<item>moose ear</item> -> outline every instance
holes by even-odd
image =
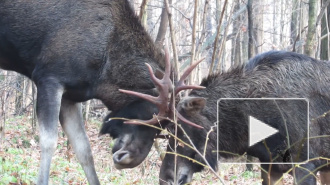
[[[112,112],[106,116],[103,120],[103,124],[102,125],[98,136],[100,137],[101,136],[105,134],[109,134],[111,129],[112,124],[113,126],[112,122],[115,120],[111,120],[112,116],[113,118],[115,114],[114,113],[116,112]]]
[[[110,125],[111,127],[110,119],[106,121],[105,119],[102,125],[98,136],[100,137],[101,136],[105,134],[109,133]]]
[[[205,106],[206,104],[206,100],[205,98],[197,97],[187,97],[183,99],[180,103],[180,107],[185,110],[188,111],[198,111],[202,110]]]

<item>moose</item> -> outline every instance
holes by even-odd
[[[216,102],[221,98],[306,98],[309,102],[309,129],[310,135],[309,160],[294,169],[295,183],[309,185],[317,183],[314,174],[320,171],[323,180],[322,184],[330,184],[329,179],[327,160],[330,156],[329,148],[330,144],[330,138],[321,136],[330,136],[330,125],[330,63],[317,60],[301,54],[282,51],[271,51],[256,56],[243,66],[234,67],[227,72],[208,76],[201,82],[201,86],[205,86],[205,89],[193,90],[177,104],[177,109],[185,118],[205,128],[201,130],[182,123],[182,127],[187,136],[179,128],[177,135],[181,140],[189,144],[188,136],[199,152],[203,155],[206,137],[209,139],[206,147],[205,158],[199,155],[197,151],[186,146],[178,145],[175,152],[188,157],[198,162],[194,162],[183,157],[177,156],[176,165],[173,154],[166,154],[161,166],[159,184],[185,184],[191,181],[194,173],[202,170],[203,166],[197,163],[208,164],[215,170],[217,169],[218,155],[225,158],[234,156],[219,151],[225,151],[239,155],[246,154],[257,157],[262,162],[272,162],[272,159],[285,160],[278,156],[276,145],[281,143],[283,148],[287,148],[285,128],[279,126],[285,117],[288,132],[292,142],[299,140],[307,131],[306,120],[306,103],[278,103],[278,107],[282,110],[283,115],[274,112],[277,106],[273,105],[261,110],[262,102],[247,105],[243,102],[237,101],[228,102],[224,101]],[[280,129],[278,133],[249,148],[248,143],[248,123],[245,116],[253,114],[262,121],[267,122],[274,127]],[[263,185],[272,184],[279,180],[283,173],[292,168],[292,164],[277,164],[262,164],[261,167],[266,171],[262,171]],[[304,146],[298,157],[292,148],[286,150],[288,157],[306,159],[307,150]],[[175,146],[174,137],[170,137],[167,151],[172,153]],[[265,142],[269,148],[265,151]],[[297,115],[292,114],[292,111]]]
[[[41,156],[37,185],[48,184],[51,160],[55,150],[58,134],[57,127],[59,121],[73,148],[90,184],[100,184],[95,169],[91,150],[82,119],[81,102],[94,98],[102,101],[108,109],[114,112],[123,112],[133,109],[140,99],[120,92],[119,89],[132,90],[152,95],[157,94],[155,86],[144,63],[148,63],[154,72],[165,70],[165,58],[160,49],[155,47],[154,43],[141,24],[127,0],[117,0],[105,1],[101,0],[89,1],[66,0],[52,1],[39,0],[25,1],[2,0],[0,4],[0,65],[2,69],[15,71],[28,77],[34,82],[37,88],[37,115],[39,124]],[[151,144],[147,145],[140,139],[155,138],[154,134],[146,137],[142,135],[135,139],[134,147],[138,148],[133,152],[126,147],[125,142],[131,142],[132,138],[125,137],[126,139],[116,143],[113,157],[117,168],[130,168],[134,167],[143,161],[151,147]],[[147,113],[151,115],[159,110],[152,108]],[[131,104],[133,108],[129,108]]]

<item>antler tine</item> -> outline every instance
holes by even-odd
[[[204,86],[194,85],[181,85],[177,87],[176,86],[175,93],[176,94],[177,94],[181,91],[191,89],[205,89],[205,87]]]
[[[178,93],[183,90],[192,89],[203,89],[206,87],[195,85],[186,85],[185,86],[184,81],[187,77],[198,64],[204,60],[204,58],[203,58],[193,64],[186,69],[181,77],[177,83],[175,87],[174,93],[174,97],[172,94],[170,101],[170,105],[169,106],[172,114],[173,114],[174,110],[176,114],[178,119],[179,119],[187,124],[197,128],[204,128],[188,120],[181,115],[175,108],[173,104],[174,101],[173,100]]]
[[[189,125],[190,125],[197,128],[203,129],[203,127],[192,122],[183,117],[180,113],[176,110],[177,117],[182,121]]]
[[[147,63],[144,64],[148,67],[148,70],[150,74],[150,76],[153,82],[157,89],[162,85],[161,83],[163,82],[160,80],[155,76],[151,66]]]
[[[188,76],[197,65],[202,62],[205,58],[203,58],[198,61],[194,63],[186,69],[184,73],[182,75],[178,82],[179,84],[182,83],[183,83],[183,82]]]
[[[190,85],[185,85],[183,81],[191,72],[203,59],[199,60],[200,61],[194,63],[192,66],[188,67],[180,79],[176,88],[175,86],[175,91],[174,96],[172,93],[170,104],[167,103],[169,99],[168,94],[172,88],[172,82],[170,78],[171,70],[171,66],[169,58],[169,54],[167,44],[165,50],[165,72],[163,78],[159,79],[155,76],[153,71],[150,65],[146,63],[153,82],[159,92],[159,96],[155,97],[150,95],[132,91],[120,89],[120,92],[139,97],[151,102],[156,105],[159,111],[158,115],[149,120],[132,120],[124,121],[124,123],[133,124],[155,124],[164,119],[165,119],[166,115],[171,114],[173,115],[174,111],[175,111],[178,118],[189,125],[193,126],[197,128],[204,128],[186,119],[174,108],[173,104],[173,100],[177,93],[183,90],[188,89],[200,89],[205,87],[200,86]]]
[[[132,91],[120,89],[120,92],[139,97],[151,102],[152,103],[156,105],[159,111],[157,116],[154,116],[152,119],[148,120],[132,120],[124,121],[124,123],[133,124],[155,124],[159,122],[157,121],[163,120],[169,110],[168,105],[168,101],[169,99],[168,94],[169,92],[172,88],[172,83],[170,77],[171,70],[171,66],[169,58],[169,54],[167,48],[165,48],[165,71],[164,75],[162,79],[159,79],[155,76],[151,66],[150,65],[146,63],[146,65],[150,74],[152,80],[154,84],[159,92],[159,96],[155,97],[150,95]]]
[[[204,89],[205,87],[197,85],[186,85],[185,86],[184,81],[196,66],[204,60],[206,58],[203,58],[194,63],[186,69],[181,77],[177,83],[176,87],[175,88],[175,95],[177,95],[180,91],[190,89]]]
[[[137,92],[128,90],[119,89],[120,92],[131,95],[139,97],[157,105],[160,102],[156,101],[158,100],[157,97],[152,96],[150,95]]]

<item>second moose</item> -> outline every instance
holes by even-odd
[[[262,162],[273,162],[272,158],[280,161],[300,158],[303,162],[307,155],[307,147],[302,147],[302,151],[295,153],[293,149],[288,147],[286,131],[279,123],[285,121],[291,144],[303,138],[308,130],[306,125],[309,121],[310,139],[309,160],[295,169],[295,184],[316,184],[316,179],[311,173],[315,174],[319,171],[327,170],[326,160],[322,160],[318,157],[330,158],[330,138],[313,136],[330,135],[330,116],[328,112],[330,108],[330,63],[313,59],[304,55],[289,52],[271,51],[260,55],[252,59],[244,66],[236,67],[222,74],[212,75],[204,79],[201,84],[207,89],[190,91],[189,96],[180,101],[177,108],[184,117],[206,128],[202,130],[183,124],[182,126],[199,152],[203,154],[205,147],[205,139],[209,138],[206,149],[205,158],[213,169],[217,168],[218,154],[222,157],[232,157],[232,155],[225,154],[219,151],[224,151],[241,155],[246,153],[256,157]],[[183,157],[177,157],[177,169],[174,171],[174,155],[167,154],[162,164],[160,174],[160,184],[185,184],[192,180],[193,173],[201,171],[204,167]],[[248,146],[248,126],[247,115],[253,115],[279,130],[278,133],[251,147]],[[295,103],[283,103],[274,104],[268,108],[261,108],[264,101],[248,105],[238,101],[231,102],[225,101],[217,103],[220,98],[306,98],[309,102],[309,120],[307,118],[307,106],[305,102]],[[262,171],[263,185],[276,183],[285,172],[292,168],[291,164],[264,164],[260,166],[266,171]],[[205,164],[203,158],[194,150],[186,146],[179,145],[176,152]],[[169,141],[168,152],[173,152],[175,138],[171,137]],[[185,134],[179,130],[178,137],[185,142],[190,143]],[[282,115],[273,112],[274,108],[279,108],[283,110]],[[277,147],[284,151],[280,156]],[[214,131],[207,135],[212,128]],[[219,130],[218,137],[215,130]],[[268,146],[268,151],[265,146],[266,142]]]

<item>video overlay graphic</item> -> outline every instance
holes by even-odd
[[[242,163],[275,164],[299,164],[303,163],[309,159],[309,104],[307,99],[303,98],[220,98],[217,103],[218,114],[217,121],[217,137],[218,145],[217,151],[218,158],[221,163]],[[247,154],[257,158],[252,161],[247,160]]]

